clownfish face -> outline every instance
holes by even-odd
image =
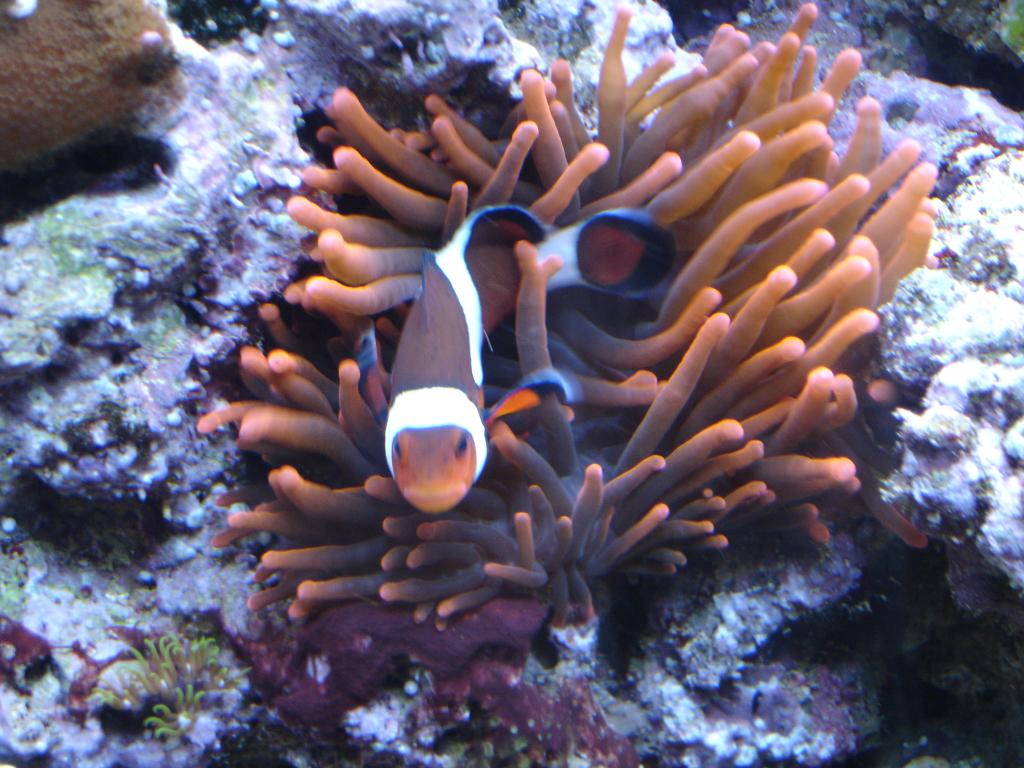
[[[450,510],[465,497],[477,477],[477,459],[475,442],[468,431],[458,426],[438,426],[436,427],[403,429],[396,434],[391,446],[391,462],[394,479],[405,499],[420,511],[428,513],[440,513]]]

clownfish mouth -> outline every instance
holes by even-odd
[[[453,508],[465,497],[469,490],[469,484],[462,482],[453,482],[444,484],[420,484],[408,486],[401,489],[403,495],[408,502],[422,512],[436,514],[445,512]]]

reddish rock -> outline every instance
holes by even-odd
[[[469,693],[474,687],[466,684],[478,666],[500,661],[508,669],[521,670],[533,636],[539,628],[547,609],[534,600],[503,598],[489,602],[477,610],[452,619],[446,629],[440,632],[431,621],[417,625],[408,609],[361,603],[350,603],[328,610],[288,636],[279,636],[255,642],[239,640],[239,650],[252,669],[252,681],[266,699],[288,722],[323,729],[337,726],[345,712],[372,699],[400,659],[409,658],[430,670],[438,683],[449,683],[453,694],[457,689]]]

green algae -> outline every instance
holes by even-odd
[[[1020,58],[1024,61],[1024,0],[1008,0],[1003,6],[1000,23],[997,29],[999,36],[1008,47]]]
[[[106,292],[112,290],[112,282],[104,265],[97,260],[96,252],[89,246],[96,236],[83,237],[82,233],[91,232],[95,226],[76,214],[75,206],[57,206],[38,219],[37,230],[39,242],[48,254],[58,276],[64,278],[76,278],[74,289],[76,294],[81,294],[83,288],[94,283]]]
[[[29,543],[17,547],[5,546],[0,554],[0,615],[11,617],[17,617],[22,615],[26,598],[25,587],[27,583],[31,556],[30,550],[37,550]]]

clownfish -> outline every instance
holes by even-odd
[[[469,216],[445,246],[424,256],[421,291],[408,311],[391,368],[391,395],[385,418],[385,457],[393,477],[404,498],[421,512],[442,513],[459,504],[484,470],[488,453],[486,425],[494,418],[540,403],[539,394],[556,389],[565,401],[577,399],[572,378],[552,370],[533,374],[489,411],[484,409],[482,351],[485,329],[496,324],[495,306],[506,314],[514,305],[516,271],[512,254],[515,242],[525,240],[563,258],[565,266],[551,288],[583,284],[603,290],[633,292],[651,289],[670,271],[675,254],[672,236],[652,223],[642,211],[625,210],[604,212],[567,228],[552,231],[525,210],[511,205],[480,209]]]

